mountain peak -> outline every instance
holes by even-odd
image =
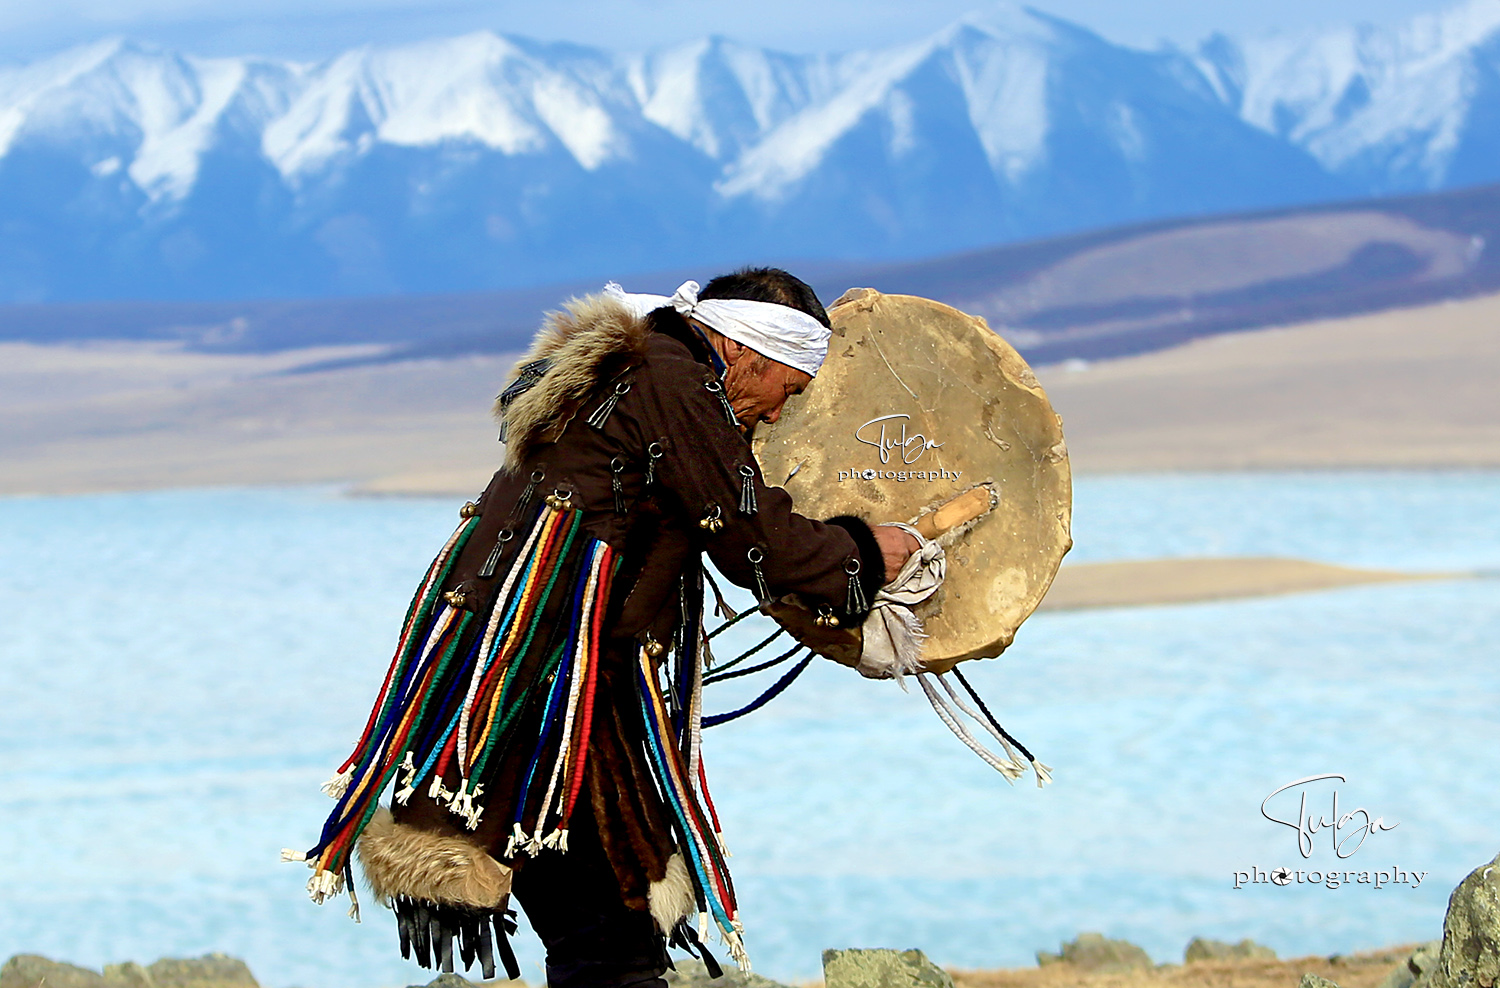
[[[1030,7],[994,3],[930,35],[886,48],[816,55],[771,51],[717,35],[634,55],[486,31],[344,52],[319,62],[193,56],[115,37],[0,72],[0,213],[18,253],[0,272],[0,297],[106,294],[441,291],[767,256],[911,257],[1069,230],[1205,210],[1240,210],[1326,197],[1500,179],[1500,140],[1472,122],[1500,112],[1499,0],[1474,1],[1393,32],[1351,28],[1241,41],[1217,35],[1192,52],[1134,50]]]

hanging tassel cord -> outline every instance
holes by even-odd
[[[712,675],[705,678],[704,685],[710,685],[723,681],[750,675],[772,668],[786,661],[798,653],[804,646],[798,642],[794,647],[778,656],[747,668],[734,671],[721,673],[717,671]],[[741,661],[737,658],[735,662]]]
[[[683,776],[680,760],[670,742],[670,729],[650,658],[642,651],[639,659],[637,682],[640,689],[648,746],[656,771],[657,778],[676,819],[700,903],[706,902],[726,942],[737,936],[737,917],[732,885],[716,840],[710,842],[705,835],[707,822]]]
[[[611,548],[605,545],[601,562],[601,577],[592,619],[591,648],[587,679],[584,690],[581,718],[568,778],[568,793],[563,812],[563,826],[570,819],[584,781],[587,762],[600,660],[600,643],[602,639],[602,623],[609,599],[612,580],[618,565],[618,560]]]
[[[588,578],[588,567],[582,567],[575,581],[571,611],[572,619],[561,642],[549,658],[546,669],[539,676],[540,681],[551,681],[535,747],[516,796],[516,810],[513,830],[524,832],[524,815],[537,773],[555,733],[561,731],[566,712],[563,696],[571,696],[576,664],[565,660],[570,654],[576,654],[578,631]],[[542,833],[551,793],[550,789],[539,807],[533,838],[522,841],[521,848],[534,854],[541,849]],[[558,733],[558,755],[566,754],[566,739]]]
[[[713,680],[737,666],[761,651],[786,633],[785,629],[778,627],[774,633],[747,651],[726,663],[716,666],[709,678]]]
[[[951,705],[985,728],[988,733],[997,740],[1010,761],[1019,764],[1021,757],[1006,737],[985,720],[968,705],[942,674],[933,674],[936,681],[942,686],[948,697]]]
[[[722,619],[736,619],[735,611],[729,605],[717,583],[705,566],[701,571],[714,595],[716,603],[715,611]]]
[[[697,767],[698,771],[699,789],[704,798],[704,802],[709,814],[715,834],[720,837],[720,845],[723,850],[722,831],[722,826],[719,819],[708,787],[704,765],[700,757]]]
[[[704,674],[707,651],[707,646],[700,623],[695,622],[690,645],[692,649],[691,684],[689,703],[687,749],[688,753],[687,774],[690,784],[697,786],[702,778],[701,761]],[[698,617],[700,622],[703,602],[703,585],[702,570],[700,566],[697,584],[698,594]]]
[[[478,524],[478,515],[461,522],[430,565],[422,583],[410,603],[393,658],[364,730],[352,753],[340,767],[328,786],[338,788],[338,780],[367,754],[376,725],[385,720],[394,699],[392,684],[401,682],[407,670],[419,637],[415,632],[430,616],[441,586]],[[343,791],[329,791],[337,799]]]
[[[317,848],[307,856],[320,858],[318,870],[333,871],[344,861],[353,842],[364,829],[378,806],[378,797],[391,782],[400,766],[397,753],[405,750],[407,741],[415,726],[426,715],[431,699],[431,684],[439,679],[450,663],[472,614],[465,612],[442,655],[424,681],[422,700],[403,717],[385,750],[382,769],[365,773],[357,786],[353,786],[340,806],[347,811],[340,821],[345,824],[332,845],[319,854]],[[357,823],[351,827],[346,822],[357,819]]]
[[[556,756],[539,812],[533,843],[542,842],[546,818],[554,808],[553,801],[557,796],[556,810],[560,814],[565,794],[558,791],[559,783],[565,784],[564,773],[571,754],[571,743],[588,671],[588,662],[591,651],[592,611],[596,598],[602,543],[595,542],[589,551],[588,563],[580,580],[583,590],[578,611],[578,620],[571,639],[573,656],[568,674],[568,698]],[[556,831],[560,833],[566,821],[560,819]],[[553,838],[550,846],[556,846],[557,839]]]
[[[772,700],[794,682],[809,665],[814,656],[811,652],[805,658],[790,670],[762,695],[747,705],[735,711],[716,715],[703,717],[703,726],[707,728],[730,722],[753,712]]]
[[[512,830],[518,839],[506,851],[506,857],[511,857],[515,851],[535,852],[540,847],[534,847],[523,831],[524,816],[537,771],[560,718],[560,698],[566,687],[567,674],[562,660],[568,648],[564,645],[554,650],[545,667],[537,677],[541,681],[552,679],[541,721],[537,741],[516,792],[515,801],[516,806]],[[538,816],[538,831],[544,814],[544,807]]]
[[[441,784],[441,779],[448,772],[452,756],[459,747],[461,741],[466,742],[467,714],[475,682],[482,678],[484,670],[492,665],[494,655],[490,650],[493,640],[492,630],[498,627],[495,618],[501,611],[513,616],[515,611],[504,598],[497,598],[483,636],[475,636],[475,655],[485,654],[485,661],[474,661],[464,699],[441,733],[441,743],[434,743],[419,769],[413,773],[397,797],[403,804],[431,771],[435,772],[431,795],[447,804],[451,810],[467,817],[471,827],[477,826],[477,815],[472,809],[472,796],[467,776],[463,777],[456,792],[448,792]],[[437,709],[444,710],[470,666],[467,662],[453,679],[448,695]],[[545,517],[554,509],[545,509],[539,516],[539,529],[552,519]]]
[[[988,708],[983,699],[963,675],[956,665],[951,671],[968,693],[983,714],[981,718],[968,709],[944,680],[943,684],[954,700],[970,717],[984,724],[1006,749],[1014,761],[1017,757],[1017,751],[1031,765],[1037,780],[1037,787],[1041,788],[1052,781],[1051,767],[1037,760],[1031,752],[1003,728]]]
[[[519,579],[523,580],[533,565],[535,547],[551,519],[550,512],[544,510],[538,516],[503,582],[484,635],[482,651],[485,661],[473,671],[461,710],[460,726],[457,738],[457,752],[460,764],[467,765],[469,753],[468,747],[469,721],[478,689],[495,659],[494,644],[503,627],[508,632],[520,596],[511,596]]]
[[[350,771],[347,781],[335,807],[325,822],[318,844],[305,855],[313,862],[316,871],[321,857],[336,840],[341,829],[356,812],[353,808],[363,801],[372,780],[388,765],[393,771],[399,758],[401,740],[397,736],[407,719],[394,716],[397,706],[382,719],[358,765]],[[454,610],[445,603],[433,621],[433,626],[424,639],[421,653],[406,674],[406,678],[391,695],[407,694],[413,679],[427,681],[433,669],[431,656],[443,647],[453,626]]]
[[[947,705],[941,695],[929,680],[934,675],[929,673],[917,673],[916,677],[935,712],[952,733],[989,765],[994,768],[1011,784],[1024,772],[1018,764],[1001,758],[988,750],[972,736],[959,720],[957,716]]]
[[[648,738],[654,742],[653,754],[658,758],[662,774],[660,780],[682,814],[681,822],[704,854],[703,861],[713,865],[712,870],[704,873],[713,877],[714,885],[709,891],[716,891],[724,908],[724,918],[731,922],[736,918],[733,889],[727,867],[715,844],[706,840],[707,819],[694,798],[679,757],[668,743],[669,736],[666,732],[665,709],[648,660],[643,660],[639,680],[643,690],[642,705],[647,718]]]
[[[497,719],[506,698],[514,684],[523,662],[506,662],[509,667],[502,682],[493,691],[493,697],[489,705],[484,729],[478,735],[487,739],[474,763],[465,774],[467,778],[482,777],[485,767],[501,736],[525,704],[526,691],[521,690],[510,705],[510,709]],[[563,568],[558,562],[565,557],[581,525],[581,512],[568,512],[572,518],[560,550],[547,560],[546,568],[550,569],[545,586],[537,599],[525,637],[513,655],[525,655],[530,647]]]
[[[1036,759],[1028,749],[1005,730],[988,708],[985,702],[975,689],[969,682],[960,669],[955,665],[951,671],[953,675],[963,687],[976,704],[990,727],[1002,740],[1015,748],[1028,762],[1035,763]]]
[[[475,733],[475,719],[479,710],[491,711],[496,695],[496,682],[501,683],[501,696],[514,671],[511,664],[517,652],[520,642],[542,604],[538,596],[548,570],[548,561],[553,559],[563,512],[549,507],[544,510],[546,525],[532,557],[528,561],[519,585],[513,593],[502,621],[505,631],[503,638],[498,635],[482,678],[472,684],[466,698],[460,728],[467,750],[461,765],[464,778],[472,778],[472,770],[481,750],[471,744],[475,737],[484,738],[485,732]]]
[[[437,766],[437,777],[441,779],[446,770],[452,752],[456,744],[456,730],[461,713],[459,708],[447,721],[433,720],[409,750],[426,753],[423,760],[406,784],[414,789]],[[448,685],[441,700],[433,710],[439,712],[448,709],[461,687],[467,671],[476,664],[483,643],[477,635],[466,656],[448,679]]]
[[[709,632],[707,637],[711,640],[734,625],[756,613],[760,613],[760,607],[758,604],[750,608],[733,616],[711,632]]]
[[[478,522],[478,516],[472,516],[462,522],[435,558],[410,607],[390,668],[360,740],[353,753],[322,789],[340,802],[324,825],[322,841],[328,841],[348,804],[348,791],[354,780],[369,771],[377,753],[385,747],[394,723],[398,700],[404,698],[413,679],[431,649],[436,629],[453,614],[446,605],[440,616],[434,615],[438,594]],[[418,628],[426,628],[426,634],[417,634]]]

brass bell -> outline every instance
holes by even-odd
[[[464,608],[466,603],[466,596],[463,592],[456,590],[447,591],[442,594],[444,600],[451,606],[455,608]]]
[[[656,658],[663,654],[665,650],[665,646],[660,642],[648,635],[646,639],[644,647],[646,652],[649,657]]]
[[[461,508],[459,514],[462,519],[467,519],[475,517],[480,514],[479,507],[477,503],[473,501],[467,501]]]

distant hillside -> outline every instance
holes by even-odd
[[[1034,364],[1074,358],[1097,359],[1150,351],[1218,332],[1369,312],[1500,290],[1500,185],[1451,192],[1157,223],[1009,246],[861,273],[874,288],[935,298],[984,317]]]
[[[1123,227],[897,265],[788,265],[815,285],[827,303],[853,285],[927,296],[983,316],[1034,363],[1111,357],[1154,350],[1218,332],[1360,313],[1500,291],[1500,185],[1467,190]],[[383,345],[376,355],[340,358],[339,364],[439,358],[469,353],[512,353],[525,346],[544,312],[571,296],[600,288],[602,277],[515,291],[450,295],[236,302],[130,302],[0,306],[0,340],[51,342],[109,339],[181,341],[191,351],[260,353],[312,346]],[[712,270],[663,272],[626,281],[633,290],[668,292],[688,276],[706,280]]]
[[[484,33],[352,51],[313,65],[256,57],[207,58],[114,38],[25,64],[0,66],[0,302],[344,296],[482,291],[766,257],[898,261],[1138,221],[1500,182],[1500,3],[1473,0],[1390,31],[1344,28],[1274,39],[1214,37],[1194,50],[1141,50],[1114,44],[1075,24],[1006,4],[889,49],[802,56],[712,38],[637,55]],[[1383,269],[1402,260],[1374,254],[1358,264]]]

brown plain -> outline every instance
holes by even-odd
[[[1042,967],[985,971],[951,971],[957,988],[1295,988],[1304,973],[1313,973],[1335,982],[1342,988],[1377,988],[1396,964],[1403,962],[1417,944],[1343,956],[1271,960],[1246,959],[1198,962],[1118,973],[1093,973],[1081,971],[1069,964],[1053,964]]]
[[[1036,371],[1061,416],[1075,473],[1177,470],[1500,467],[1500,295],[1468,300],[1201,339],[1170,350],[1087,365],[1052,365]]]

